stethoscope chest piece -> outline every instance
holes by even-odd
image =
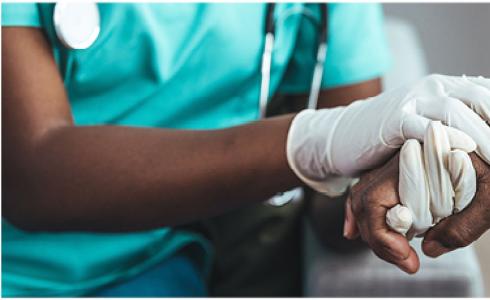
[[[100,31],[100,17],[98,8],[96,3],[82,2],[77,3],[67,2],[57,3],[54,9],[53,20],[57,37],[63,45],[70,49],[86,49],[92,45],[96,40]]]

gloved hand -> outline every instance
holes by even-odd
[[[344,191],[351,181],[345,178],[358,176],[362,171],[372,169],[388,159],[409,139],[415,139],[422,143],[428,123],[432,120],[438,120],[451,127],[445,127],[450,144],[459,149],[463,149],[472,143],[470,137],[477,143],[476,150],[486,162],[490,162],[490,129],[485,122],[490,120],[490,80],[482,77],[455,77],[439,75],[431,75],[410,86],[397,89],[363,101],[357,101],[348,106],[331,109],[313,110],[304,110],[294,118],[288,133],[287,146],[287,157],[290,166],[297,176],[314,189],[330,196],[337,196]]]
[[[452,149],[445,130],[439,121],[432,121],[429,126],[424,141],[424,151],[418,141],[411,139],[404,144],[400,151],[399,172],[399,193],[401,205],[399,204],[389,210],[386,215],[386,222],[394,230],[402,234],[406,234],[409,240],[414,236],[421,236],[431,227],[443,219],[462,210],[469,204],[476,194],[476,174],[469,156],[467,152],[471,152],[475,150],[472,145],[465,149]]]

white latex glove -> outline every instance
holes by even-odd
[[[408,140],[403,146],[400,152],[399,173],[399,193],[401,205],[397,205],[389,210],[386,216],[386,222],[394,230],[402,234],[406,234],[410,240],[413,236],[420,236],[442,219],[462,210],[471,202],[476,193],[476,174],[469,156],[465,151],[453,148],[441,123],[435,121],[430,123],[425,137],[423,151],[419,142],[415,140]],[[464,149],[470,153],[472,149]]]
[[[409,139],[415,139],[422,143],[428,123],[432,120],[438,120],[454,128],[446,128],[450,143],[459,149],[468,149],[468,145],[474,146],[469,136],[477,143],[477,151],[485,161],[490,162],[490,129],[482,118],[490,122],[490,80],[484,78],[431,75],[410,86],[397,89],[363,101],[357,101],[348,106],[331,109],[311,110],[304,110],[294,118],[289,131],[287,142],[287,156],[289,164],[298,177],[315,190],[330,196],[338,196],[352,182],[344,177],[355,177],[362,171],[372,169],[388,159]]]

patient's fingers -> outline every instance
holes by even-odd
[[[383,215],[386,215],[387,209],[383,207],[378,207],[375,209],[371,210],[368,214],[367,226],[364,226],[369,230],[362,231],[366,240],[377,256],[386,261],[396,265],[405,272],[410,273],[415,273],[419,268],[420,263],[417,255],[413,248],[409,244],[407,239],[403,236],[388,229],[387,225],[384,221]]]
[[[351,202],[351,197],[349,196],[346,201],[345,208],[345,213],[343,234],[345,238],[350,239],[350,240],[355,239],[359,236],[359,232],[357,226],[357,222],[355,217],[352,211]]]
[[[417,271],[419,267],[419,262],[417,254],[410,246],[406,238],[402,235],[394,232],[389,229],[385,219],[388,209],[399,203],[398,188],[398,175],[399,157],[395,156],[385,165],[364,175],[358,184],[353,187],[351,191],[351,200],[347,210],[350,210],[355,218],[356,223],[362,239],[368,243],[377,256],[386,261],[396,265],[406,272],[413,273]]]
[[[420,261],[418,256],[415,250],[410,246],[409,246],[407,242],[408,248],[408,253],[406,257],[401,259],[392,259],[388,258],[382,253],[377,250],[379,249],[373,249],[376,255],[380,258],[390,263],[395,265],[405,272],[410,274],[414,274],[415,273],[419,270],[420,266]]]

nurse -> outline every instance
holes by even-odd
[[[305,110],[259,121],[260,66],[264,34],[265,4],[98,4],[100,34],[88,49],[69,49],[58,38],[53,20],[54,3],[2,4],[2,77],[3,175],[2,288],[4,296],[200,296],[206,294],[205,279],[210,269],[211,244],[202,236],[175,226],[217,215],[267,199],[277,193],[305,184],[328,195],[342,194],[350,182],[347,178],[379,165],[391,157],[407,138],[422,139],[429,119],[470,118],[451,130],[450,134],[470,139],[482,120],[469,106],[478,112],[487,109],[475,104],[474,97],[481,94],[481,82],[486,79],[433,76],[423,79],[415,85],[335,109]],[[329,8],[329,47],[318,107],[329,107],[376,95],[380,91],[378,78],[388,65],[388,55],[382,32],[380,7],[376,5],[332,4]],[[302,14],[290,13],[310,9],[314,18],[319,16],[317,5],[278,4],[274,12],[276,35],[271,68],[270,95],[289,95],[288,99],[304,99],[300,96],[308,92],[315,60],[316,29]],[[449,97],[435,88],[441,86],[451,93],[457,86],[459,94]]]

